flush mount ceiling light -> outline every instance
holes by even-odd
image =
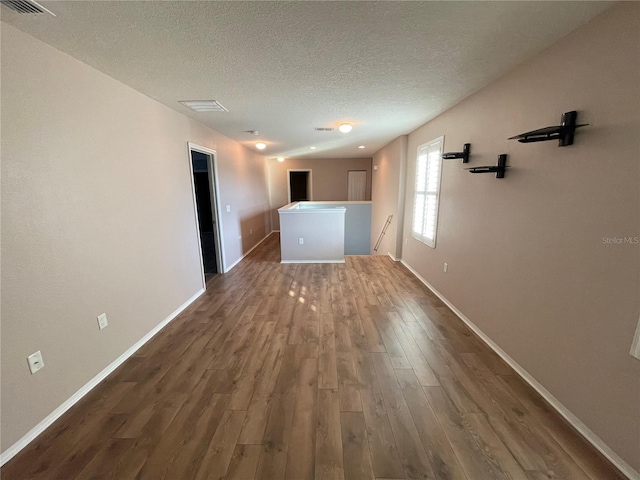
[[[339,129],[340,132],[345,133],[349,133],[352,129],[353,128],[351,124],[347,123],[342,123],[344,124],[340,124]]]
[[[316,150],[317,147],[313,146],[309,147],[310,150]]]
[[[263,150],[265,149],[267,145],[265,143],[261,142],[257,142],[255,145],[258,150]]]
[[[285,158],[283,157],[278,157],[277,160],[279,162],[284,162]]]
[[[358,146],[359,149],[362,149],[367,148],[363,145]]]
[[[216,100],[194,100],[190,101],[180,101],[180,103],[189,108],[197,112],[228,112],[228,110]]]

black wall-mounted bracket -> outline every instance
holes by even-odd
[[[498,162],[496,166],[486,166],[474,167],[466,169],[471,173],[496,173],[496,178],[504,178],[505,174],[505,171],[507,167],[506,162],[507,158],[507,154],[500,154],[498,157]]]
[[[463,152],[451,152],[442,154],[442,159],[446,160],[453,159],[462,159],[462,163],[469,163],[470,147],[470,143],[465,143],[463,147]]]
[[[561,118],[561,125],[542,128],[511,137],[508,139],[516,139],[521,143],[527,143],[554,140],[559,140],[559,147],[573,145],[575,130],[580,127],[586,126],[589,124],[576,124],[577,118],[577,111],[571,111],[563,114]]]

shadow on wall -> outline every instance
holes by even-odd
[[[267,225],[267,216],[263,211],[250,216],[241,218],[240,223],[240,229],[242,248],[242,253],[245,254],[259,242],[264,239],[267,233],[265,225]]]

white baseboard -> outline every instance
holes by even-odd
[[[346,260],[342,259],[343,260],[281,260],[280,264],[344,264]]]
[[[102,381],[175,318],[201,295],[205,290],[201,289],[179,307],[149,332],[76,392],[67,400],[58,407],[19,440],[0,454],[0,467],[6,463],[49,427],[61,416]]]
[[[628,464],[556,398],[541,384],[512,358],[505,352],[489,337],[446,298],[431,285],[405,261],[400,262],[406,267],[428,288],[442,301],[473,331],[525,381],[535,390],[590,443],[624,474],[631,480],[640,480],[640,474]]]
[[[226,269],[224,273],[228,273],[231,269],[238,265],[244,258],[256,248],[270,236],[270,235],[275,232],[273,231],[268,234],[262,239],[258,242],[249,250],[245,253],[242,256]]]
[[[388,252],[387,255],[395,262],[401,261],[402,260],[397,258],[390,252]],[[408,266],[407,268],[409,268]]]

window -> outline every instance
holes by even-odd
[[[437,223],[437,219],[441,172],[442,160],[443,136],[420,146],[417,151],[415,192],[412,231],[413,237],[435,249]]]

